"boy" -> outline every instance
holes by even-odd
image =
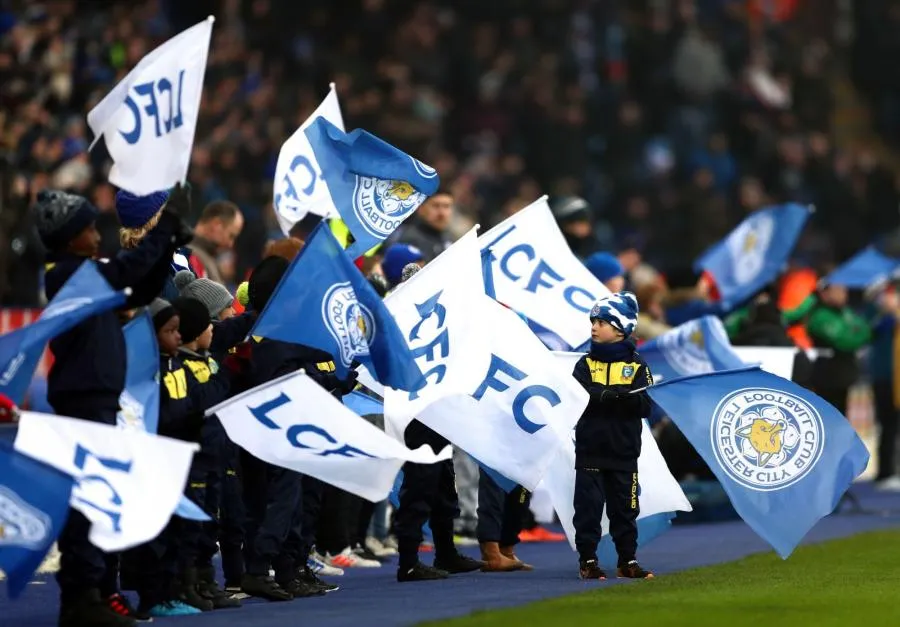
[[[601,522],[605,503],[610,524],[610,532],[618,553],[618,578],[644,579],[653,577],[652,573],[641,568],[636,560],[638,501],[638,462],[641,446],[642,418],[649,414],[650,402],[643,388],[652,385],[652,377],[647,366],[638,354],[630,337],[635,329],[638,312],[637,300],[631,292],[617,292],[597,301],[590,312],[591,328],[591,351],[575,365],[573,375],[590,394],[590,400],[576,427],[576,477],[574,493],[574,513],[575,541],[580,561],[580,577],[587,580],[604,580],[607,575],[599,568],[596,552],[601,536]]]
[[[124,387],[126,356],[124,339],[117,311],[108,311],[90,318],[49,342],[54,361],[48,377],[48,401],[58,415],[116,425],[120,396]],[[59,547],[62,555],[57,579],[60,587],[60,627],[128,627],[134,624],[134,613],[117,590],[116,560],[94,547],[88,540],[90,524],[82,514],[71,509],[59,539]],[[97,269],[114,289],[133,288],[125,308],[146,305],[159,293],[167,277],[169,260],[177,247],[190,241],[192,234],[184,220],[191,210],[187,192],[178,186],[165,204],[156,223],[137,247],[97,265]],[[39,192],[35,209],[37,229],[48,254],[45,288],[47,299],[52,299],[69,277],[85,262],[95,259],[99,253],[100,236],[95,226],[98,210],[84,197],[48,190]]]

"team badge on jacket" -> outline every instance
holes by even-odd
[[[350,282],[345,282],[334,285],[327,291],[323,300],[323,319],[330,333],[340,347],[340,359],[343,365],[349,368],[354,359],[369,354],[369,343],[375,332],[375,322],[371,311],[359,303]]]
[[[51,521],[49,516],[42,511],[33,507],[8,487],[0,485],[0,547],[19,547],[27,549],[39,549],[44,545],[51,530]]]

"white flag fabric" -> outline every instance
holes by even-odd
[[[284,142],[279,153],[273,185],[273,204],[280,228],[287,237],[292,227],[309,213],[327,218],[337,216],[338,213],[309,140],[304,131],[320,116],[343,131],[344,126],[338,98],[333,82],[328,94],[306,121]]]
[[[272,464],[314,477],[324,482],[374,502],[384,500],[390,493],[400,468],[406,461],[428,464],[451,458],[450,447],[436,455],[428,445],[415,450],[409,449],[354,413],[301,371],[274,380],[235,397],[207,411],[207,415],[217,414],[231,440],[259,459]]]
[[[183,494],[194,453],[199,450],[199,445],[159,436],[136,430],[127,430],[114,426],[34,412],[22,412],[14,447],[17,451],[43,462],[75,478],[77,482],[72,492],[70,504],[92,522],[89,540],[100,549],[109,552],[122,551],[154,539],[165,528]]]
[[[669,470],[659,450],[648,423],[643,421],[641,454],[638,461],[639,495],[639,519],[662,513],[678,511],[692,511],[691,505],[678,483]],[[571,547],[575,550],[575,532],[573,522],[574,510],[575,466],[575,454],[574,431],[564,438],[564,444],[558,451],[547,471],[541,485],[548,491]],[[609,522],[604,511],[602,523],[603,534],[608,534]]]
[[[792,347],[741,347],[735,346],[731,348],[742,361],[748,364],[754,364],[759,363],[762,370],[791,381],[793,374],[795,357],[799,349]]]
[[[479,237],[479,243],[482,249],[490,248],[493,257],[492,270],[496,299],[557,335],[574,349],[590,339],[589,311],[596,300],[609,294],[609,290],[574,256],[556,222],[544,196]]]
[[[404,429],[412,419],[437,399],[456,394],[471,394],[481,382],[490,362],[489,336],[492,328],[484,321],[478,305],[485,302],[483,276],[476,232],[473,228],[423,269],[387,296],[385,305],[397,322],[416,358],[416,362],[424,376],[426,385],[415,391],[408,392],[387,388],[379,392],[385,399],[386,432],[402,442]]]
[[[486,368],[480,370],[480,382],[467,394],[441,398],[416,415],[419,420],[482,463],[529,490],[535,488],[587,404],[589,395],[557,361],[517,314],[483,295],[480,317],[483,325],[490,330],[489,343],[491,358]]]
[[[210,18],[178,34],[143,57],[136,67],[99,103],[88,113],[87,121],[95,136],[92,147],[102,134],[114,163],[109,174],[110,183],[138,195],[144,195],[171,187],[186,178],[192,151],[214,18]]]

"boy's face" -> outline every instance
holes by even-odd
[[[204,332],[198,337],[196,341],[198,350],[203,351],[208,350],[211,345],[213,334],[213,327],[211,323]]]
[[[66,251],[79,257],[95,258],[98,256],[101,237],[94,223],[92,223],[84,229],[73,239],[69,243]]]
[[[235,316],[235,311],[233,307],[229,306],[222,310],[219,315],[218,318],[220,321],[229,319]]]
[[[157,332],[157,338],[161,354],[172,355],[176,355],[181,344],[181,337],[178,329],[180,322],[178,315],[171,317]]]
[[[594,319],[592,323],[591,338],[593,342],[602,343],[612,343],[620,341],[624,339],[624,334],[604,320],[598,319]]]

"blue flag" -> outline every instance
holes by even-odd
[[[48,304],[37,321],[30,325],[0,336],[0,392],[6,395],[18,405],[22,404],[29,384],[47,343],[53,338],[69,330],[87,318],[123,304],[126,298],[125,291],[117,292],[109,285],[96,268],[95,263],[85,261],[72,275]]]
[[[495,258],[490,248],[489,247],[481,250],[482,271],[486,295],[496,300],[496,294],[492,269]]]
[[[714,316],[706,316],[681,325],[641,345],[640,353],[650,368],[654,381],[658,382],[684,376],[740,368],[746,365],[732,349],[722,322]]]
[[[738,514],[785,559],[818,520],[832,512],[854,479],[866,469],[869,452],[848,421],[832,406],[815,394],[789,381],[755,367],[674,379],[649,387],[647,391],[651,398],[664,409],[718,478]]]
[[[19,596],[44,558],[61,531],[68,513],[70,496],[74,483],[73,478],[43,463],[15,451],[9,443],[0,440],[0,568],[8,576],[8,590],[10,597],[15,598]]]
[[[869,246],[836,269],[825,278],[824,283],[843,285],[849,288],[864,289],[881,281],[889,279],[900,267],[900,260],[886,256],[880,252],[873,246]]]
[[[777,277],[784,269],[810,213],[808,208],[795,204],[785,204],[760,210],[749,216],[724,239],[711,248],[695,261],[694,268],[696,272],[709,271],[713,276],[720,294],[723,310],[727,311],[748,299]]]
[[[309,141],[334,204],[356,241],[347,250],[351,258],[356,258],[383,241],[431,195],[438,190],[439,178],[435,170],[378,138],[360,129],[346,133],[320,116],[304,132]]]
[[[325,351],[334,357],[337,375],[344,378],[355,360],[365,364],[379,382],[392,388],[409,391],[421,384],[422,375],[400,329],[374,289],[353,264],[324,223],[318,225],[286,272],[257,321],[252,334],[276,340],[309,346]]]
[[[383,402],[359,391],[354,391],[349,394],[343,396],[342,401],[345,406],[359,416],[371,415],[384,413],[384,407]]]
[[[154,358],[159,352],[155,330],[149,313],[144,312],[126,325],[123,330],[126,344],[126,383],[120,401],[119,423],[129,425],[140,421],[147,432],[156,434],[158,426],[160,401],[159,362]]]

